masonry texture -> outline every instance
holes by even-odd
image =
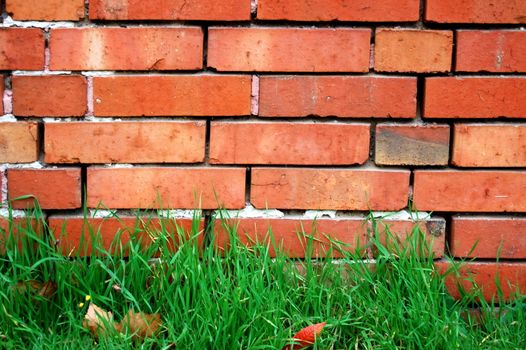
[[[213,215],[218,208],[230,210],[228,222],[237,225],[241,241],[248,245],[265,240],[269,226],[289,256],[303,259],[305,240],[298,230],[316,237],[313,255],[324,257],[332,239],[347,243],[346,249],[362,251],[364,257],[375,258],[368,246],[371,227],[363,222],[369,211],[378,212],[380,232],[388,228],[402,240],[418,225],[432,245],[439,271],[448,270],[447,256],[472,259],[457,274],[471,277],[471,282],[460,279],[466,289],[479,282],[487,299],[495,297],[497,278],[507,299],[517,289],[526,294],[526,30],[526,0],[310,0],[150,0],[4,0],[0,38],[0,181],[4,209],[9,202],[16,209],[31,208],[36,197],[49,222],[49,233],[59,238],[59,249],[68,254],[79,247],[84,209],[113,209],[122,219],[89,217],[107,247],[117,232],[124,231],[123,241],[134,226],[133,213],[135,209],[203,209],[201,244],[229,245],[229,236]],[[449,278],[449,292],[458,297],[456,278]],[[192,222],[187,215],[176,222],[189,231]],[[6,229],[6,218],[0,218],[0,226]]]

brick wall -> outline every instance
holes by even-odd
[[[21,210],[32,205],[33,200],[12,200],[30,193],[38,198],[56,235],[64,224],[69,238],[60,242],[66,251],[79,241],[83,207],[115,210],[124,220],[92,218],[108,242],[136,208],[174,208],[181,224],[188,225],[187,209],[204,208],[204,225],[219,206],[231,210],[246,243],[263,236],[269,226],[291,256],[303,257],[302,241],[295,232],[302,229],[319,237],[316,250],[321,256],[328,243],[325,233],[354,247],[369,240],[362,220],[368,212],[400,212],[381,221],[403,239],[415,222],[430,236],[437,259],[445,255],[447,245],[453,257],[482,259],[465,265],[485,287],[487,298],[495,293],[494,278],[500,277],[505,295],[518,286],[526,293],[526,78],[526,2],[522,0],[308,0],[148,0],[6,0],[0,37],[1,102],[0,149],[2,200]],[[216,227],[216,245],[228,245],[228,236]],[[407,214],[408,208],[421,213]]]

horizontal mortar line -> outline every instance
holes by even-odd
[[[495,77],[508,78],[526,78],[526,72],[456,72],[452,71],[442,72],[390,72],[370,70],[366,72],[340,71],[328,71],[324,72],[316,71],[257,71],[252,70],[242,71],[221,71],[208,66],[207,69],[200,69],[186,70],[182,69],[164,70],[133,69],[125,70],[85,70],[87,69],[73,70],[6,70],[0,71],[1,75],[27,76],[79,75],[97,77],[134,76],[155,76],[159,75],[172,76],[229,76],[234,75],[249,76],[253,75],[264,76],[341,76],[357,77],[361,76],[380,77],[443,77],[459,78],[466,77],[495,78]]]
[[[464,212],[458,211],[431,211],[433,215],[444,216],[449,215],[453,218],[460,217],[480,217],[484,216],[491,217],[507,219],[510,218],[526,218],[526,212],[499,212],[493,211],[495,212],[489,211],[480,212],[468,211]]]
[[[462,262],[466,264],[475,263],[503,263],[510,264],[508,263],[519,264],[526,264],[526,257],[520,258],[496,258],[498,257],[492,258],[473,258],[458,256],[450,256],[456,264]],[[446,259],[444,259],[439,262],[450,262]]]
[[[270,20],[255,18],[256,19],[238,20],[220,20],[216,21],[206,20],[194,20],[190,19],[182,20],[177,20],[169,19],[163,20],[157,19],[147,20],[114,20],[92,19],[87,22],[63,22],[66,23],[85,23],[86,26],[94,26],[98,27],[111,26],[117,26],[126,28],[128,26],[150,26],[154,27],[173,26],[201,26],[234,28],[253,28],[266,27],[270,28],[281,27],[286,28],[303,27],[311,29],[322,28],[359,28],[368,28],[373,29],[382,27],[392,27],[395,29],[405,29],[434,30],[438,29],[449,30],[472,29],[500,30],[504,29],[517,30],[522,30],[524,23],[494,23],[490,24],[476,23],[441,23],[425,20],[421,23],[419,20],[405,21],[338,21],[292,20]],[[83,27],[81,24],[76,26]]]
[[[325,28],[334,29],[343,28],[358,29],[367,28],[371,29],[389,27],[394,29],[447,30],[478,29],[485,30],[520,30],[524,27],[524,23],[492,23],[488,24],[480,23],[442,23],[426,20],[422,22],[418,20],[406,21],[343,21],[287,20],[247,19],[243,20],[220,20],[216,21],[208,20],[178,19],[162,19],[120,20],[88,19],[76,21],[22,21],[14,20],[9,17],[9,21],[4,20],[0,27],[7,28],[32,28],[49,29],[72,28],[100,28],[113,27],[126,28],[131,27],[174,28],[199,27],[203,26],[231,28],[289,28],[302,27],[310,29]]]

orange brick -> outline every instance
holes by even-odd
[[[449,137],[450,131],[448,125],[411,125],[389,124],[378,124],[376,130],[375,163],[383,165],[447,165],[449,157]]]
[[[30,20],[51,21],[64,20],[77,21],[84,18],[84,0],[6,0],[6,10],[11,17],[16,20]]]
[[[250,13],[251,0],[194,0],[190,1],[184,0],[150,0],[146,1],[140,0],[121,0],[117,1],[111,0],[90,0],[90,19],[117,20],[208,20],[212,21],[227,20],[231,21],[236,20],[250,20],[251,13]]]
[[[320,165],[353,164],[362,164],[369,158],[369,124],[332,124],[310,123],[292,123],[288,122],[276,123],[258,123],[212,122],[210,148],[210,162],[214,164],[316,164]]]
[[[321,0],[258,0],[257,18],[264,20],[316,21],[352,21],[375,22],[390,22],[417,21],[419,18],[419,0],[384,0],[380,1],[360,0],[347,1]]]
[[[129,243],[132,234],[145,249],[152,244],[153,234],[163,232],[166,236],[168,249],[175,252],[180,242],[180,230],[185,233],[185,238],[189,238],[192,233],[192,219],[179,218],[175,219],[163,219],[144,217],[123,216],[107,218],[86,218],[79,216],[52,215],[48,220],[50,230],[58,242],[57,248],[65,255],[90,255],[94,254],[103,255],[103,252],[93,252],[92,248],[94,243],[107,251],[115,253],[117,249]],[[199,220],[199,233],[196,242],[202,248],[204,220]],[[93,237],[97,237],[100,241],[94,242]],[[128,255],[128,251],[123,251],[123,255]]]
[[[90,167],[88,171],[88,207],[97,207],[101,205],[111,208],[120,208],[124,209],[137,208],[163,208],[176,209],[180,208],[195,209],[214,209],[220,207],[235,209],[242,208],[245,203],[245,168],[202,168],[198,167],[186,168],[160,167],[114,168]]]
[[[526,258],[526,223],[526,219],[522,218],[502,217],[454,216],[452,220],[451,237],[451,252],[455,257],[478,258],[485,258],[522,259]]]
[[[371,31],[367,29],[349,29],[345,28],[333,29],[273,28],[210,28],[208,38],[208,66],[221,71],[248,71],[317,72],[367,72],[369,68],[370,41]]]
[[[0,31],[0,70],[42,70],[44,67],[44,53],[45,41],[42,29],[28,28],[2,28]]]
[[[374,58],[376,71],[391,72],[446,72],[451,70],[452,54],[453,35],[452,31],[436,30],[423,30],[389,29],[384,28],[377,29],[375,37],[375,51]]]
[[[458,166],[475,167],[517,167],[526,166],[526,125],[522,124],[456,124],[454,128],[453,163]]]
[[[425,20],[433,22],[453,23],[526,23],[526,3],[522,0],[508,0],[504,1],[500,0],[426,0]]]
[[[14,123],[0,123],[0,163],[22,163],[33,162],[38,159],[38,127],[37,123],[13,122]]]
[[[34,200],[32,199],[14,200],[19,197],[30,195],[37,199],[42,209],[75,209],[81,207],[81,189],[80,168],[54,168],[52,169],[9,169],[7,173],[8,185],[8,197],[14,208],[23,209],[33,206]]]
[[[521,212],[526,211],[526,198],[524,194],[526,190],[526,172],[516,171],[455,171],[451,170],[437,171],[422,171],[414,171],[414,202],[416,209],[426,211],[486,212]]]
[[[526,72],[526,59],[526,32],[517,30],[513,31],[495,30],[490,31],[472,30],[458,30],[457,35],[456,64],[456,71],[476,72],[480,71],[499,72]]]
[[[424,116],[428,118],[495,118],[499,117],[522,118],[526,115],[526,78],[484,77],[434,77],[426,79],[424,106]]]
[[[13,102],[13,115],[19,116],[52,117],[82,116],[86,113],[87,107],[87,83],[85,78],[81,76],[71,75],[52,75],[48,76],[12,76]]]
[[[484,262],[471,262],[462,264],[460,268],[457,267],[457,271],[452,271],[450,263],[441,262],[436,264],[436,268],[440,274],[444,274],[447,270],[451,271],[446,277],[446,286],[450,294],[456,299],[461,299],[461,290],[472,292],[477,289],[477,287],[481,289],[482,296],[487,302],[499,296],[498,289],[499,287],[504,301],[509,301],[514,298],[515,292],[526,293],[526,263],[506,263]]]
[[[258,208],[301,209],[356,210],[398,210],[403,208],[407,205],[409,186],[409,171],[349,170],[298,168],[252,168],[251,203]]]
[[[250,115],[251,101],[251,77],[234,75],[225,76],[209,75],[200,75],[196,76],[184,75],[171,76],[165,75],[147,76],[94,77],[94,113],[98,116],[231,116]]]
[[[362,217],[354,220],[344,219],[339,220],[329,219],[319,219],[313,220],[286,218],[273,219],[259,218],[240,218],[242,219],[215,220],[214,227],[214,245],[223,250],[230,246],[230,230],[235,229],[236,234],[242,244],[252,248],[258,243],[269,247],[269,256],[276,257],[276,248],[291,258],[304,258],[308,247],[311,249],[312,257],[342,257],[342,251],[359,253],[365,249],[367,238],[366,224]]]
[[[50,46],[51,56],[50,69],[55,70],[190,70],[202,68],[203,54],[203,31],[198,27],[165,28],[157,27],[150,28],[140,27],[114,28],[102,28],[80,28],[52,29],[51,34]]]
[[[206,122],[167,122],[83,122],[45,123],[45,162],[50,163],[169,163],[194,163],[204,161]]]
[[[321,116],[354,117],[360,118],[381,117],[414,118],[416,114],[416,77],[354,77],[332,76],[266,76],[260,78],[259,115],[271,117],[297,117],[314,115]]]

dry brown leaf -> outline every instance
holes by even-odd
[[[135,337],[140,338],[144,338],[153,336],[158,330],[162,323],[161,319],[160,314],[148,314],[141,312],[136,313],[130,309],[119,325],[119,329],[128,329]]]
[[[53,296],[57,290],[57,285],[53,281],[49,280],[42,284],[39,291],[38,290],[38,295],[43,296],[41,297],[49,298]]]
[[[104,334],[104,335],[117,329],[114,321],[112,312],[109,312],[97,306],[93,303],[90,303],[86,314],[83,321],[83,327],[88,329],[94,336],[98,336],[100,334]]]
[[[49,280],[45,282],[41,282],[36,280],[29,280],[27,281],[20,281],[12,288],[16,291],[21,294],[28,292],[33,294],[37,294],[41,296],[46,298],[50,298],[54,295],[57,290],[57,286],[55,282]]]

